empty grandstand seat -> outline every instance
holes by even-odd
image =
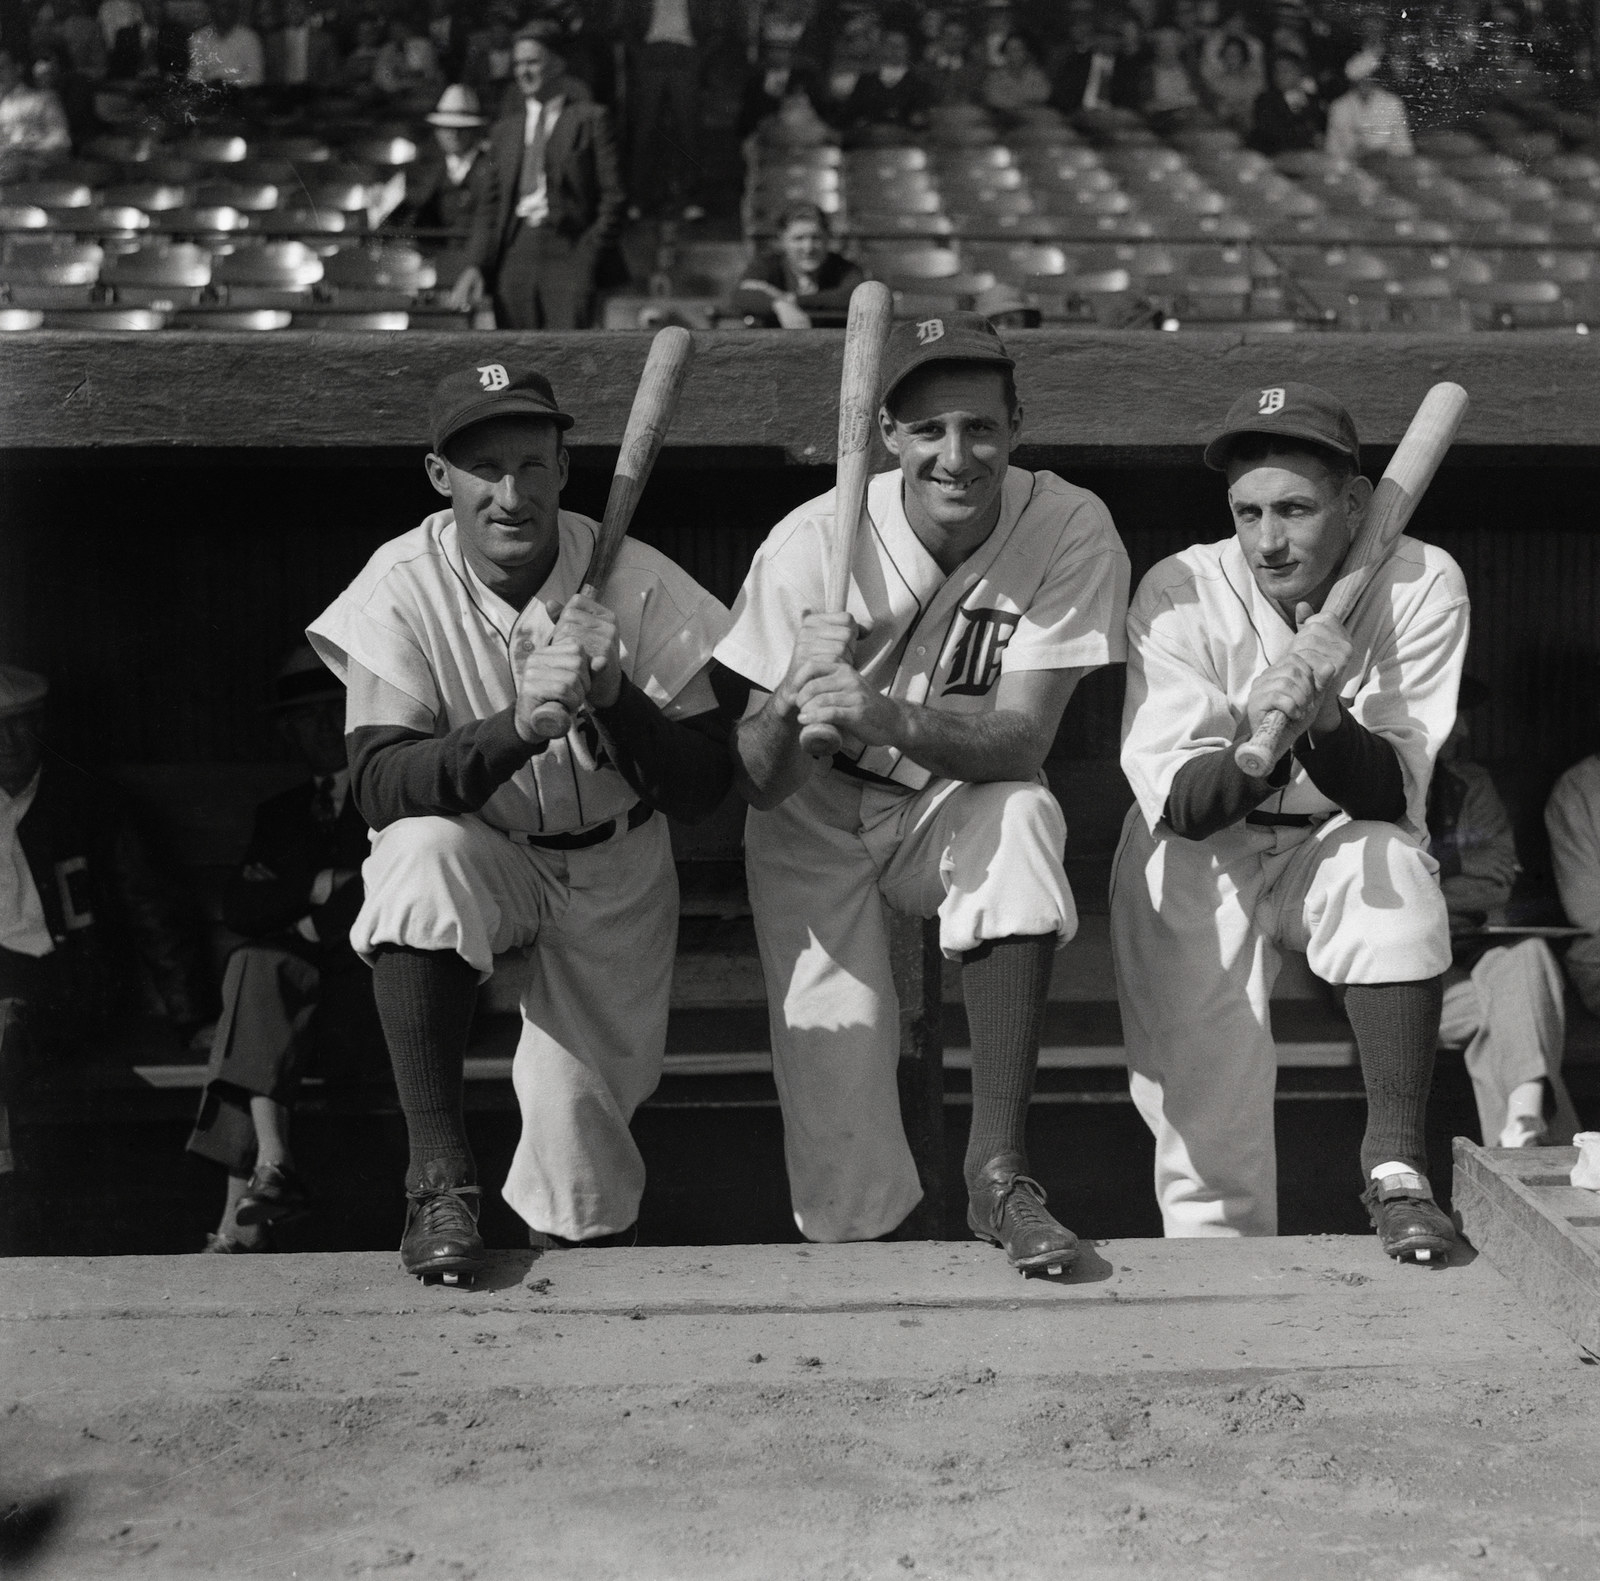
[[[101,266],[101,282],[111,288],[119,305],[146,305],[161,302],[173,305],[197,305],[211,280],[212,260],[209,250],[194,243],[153,243],[128,253],[108,257]]]
[[[863,247],[861,260],[863,267],[876,277],[891,281],[906,280],[937,280],[951,278],[962,273],[960,256],[953,248],[938,246],[899,246],[876,244]]]
[[[316,210],[298,207],[276,210],[252,216],[251,233],[269,237],[342,234],[351,230],[350,216],[342,211],[327,209]]]
[[[1035,212],[1037,206],[1032,195],[1024,189],[983,193],[967,191],[946,192],[943,196],[943,206],[951,215],[958,228],[980,229],[986,220],[1005,224]]]
[[[217,206],[205,208],[185,208],[160,211],[149,217],[151,230],[177,236],[222,236],[248,230],[251,217],[230,206]]]
[[[1518,161],[1503,154],[1480,150],[1470,153],[1451,154],[1435,152],[1434,157],[1443,171],[1456,179],[1472,183],[1518,179],[1526,174]]]
[[[895,236],[936,238],[949,236],[954,232],[950,217],[938,212],[911,214],[852,210],[847,213],[840,228],[845,233],[864,237]]]
[[[228,207],[247,213],[269,211],[278,207],[281,195],[278,186],[272,183],[225,180],[201,183],[195,190],[194,205],[199,208]]]
[[[1150,146],[1116,146],[1102,150],[1101,159],[1104,166],[1120,174],[1142,179],[1157,179],[1164,176],[1171,176],[1187,170],[1187,162],[1181,153],[1164,145]]]
[[[309,299],[312,288],[324,278],[323,258],[302,242],[293,240],[259,242],[241,246],[213,260],[212,283],[231,307],[291,307]]]
[[[156,182],[137,181],[115,184],[102,189],[101,198],[102,205],[113,207],[129,206],[139,209],[147,214],[187,206],[191,200],[190,190],[182,186]]]
[[[208,307],[176,312],[169,321],[169,326],[175,330],[190,329],[243,332],[268,332],[288,329],[293,321],[291,312],[282,309],[219,307]]]
[[[171,157],[209,165],[237,163],[246,159],[250,151],[247,140],[241,135],[213,134],[199,135],[171,145],[164,151]]]
[[[332,152],[327,142],[319,137],[308,135],[261,137],[251,147],[250,153],[258,158],[289,161],[296,164],[328,162],[331,158]]]
[[[306,181],[304,191],[298,195],[308,206],[315,208],[327,208],[347,213],[365,210],[368,202],[368,185],[364,182],[346,179],[323,180],[320,176],[316,179]]]
[[[1575,315],[1556,281],[1548,279],[1497,279],[1486,281],[1461,282],[1457,293],[1474,308],[1474,321],[1485,327],[1547,327],[1572,322]]]
[[[415,321],[414,315],[404,310],[387,309],[381,310],[296,312],[293,316],[293,328],[307,330],[334,330],[342,332],[397,332],[407,330]],[[466,327],[467,315],[430,314],[418,327],[441,329]]]
[[[157,146],[156,139],[149,133],[109,134],[90,138],[84,143],[82,151],[86,156],[118,165],[141,163],[151,158]]]
[[[109,239],[113,237],[133,237],[152,228],[150,217],[143,210],[129,206],[102,208],[72,209],[59,212],[51,217],[51,226],[57,230],[70,231],[76,235]]]
[[[993,243],[969,243],[962,246],[961,255],[968,268],[988,270],[1003,280],[1017,281],[1041,276],[1048,277],[1062,275],[1067,267],[1067,255],[1061,247],[1052,245]]]
[[[104,259],[104,251],[98,244],[55,239],[27,239],[8,241],[0,258],[0,281],[10,285],[69,286],[89,286],[97,281]]]
[[[166,311],[150,308],[97,307],[80,310],[47,311],[43,316],[43,328],[103,332],[149,332],[164,329],[170,316]]]
[[[211,176],[215,167],[203,166],[191,160],[154,156],[136,169],[136,179],[161,185],[192,186],[196,181]]]
[[[418,145],[409,137],[398,135],[370,137],[345,145],[340,151],[342,157],[380,166],[394,167],[412,164],[418,157]]]
[[[94,191],[88,183],[72,180],[41,180],[8,184],[0,190],[0,203],[13,206],[35,206],[51,211],[91,207],[94,202]]]
[[[1180,320],[1235,321],[1249,316],[1253,280],[1247,271],[1225,274],[1182,274],[1171,277],[1164,288],[1172,292],[1171,307]]]
[[[1413,134],[1413,145],[1419,153],[1436,158],[1465,157],[1484,152],[1484,144],[1470,133],[1452,128],[1422,128]]]
[[[321,282],[337,302],[374,308],[404,308],[410,301],[438,284],[435,264],[414,248],[397,244],[378,248],[345,248],[323,260]]]
[[[49,216],[43,208],[34,205],[0,202],[0,232],[10,232],[43,229],[50,224]]]
[[[43,327],[45,314],[41,310],[10,307],[0,307],[0,333],[12,333],[30,331]]]
[[[1284,249],[1280,254],[1282,265],[1299,279],[1341,282],[1387,280],[1391,271],[1382,254],[1359,248],[1330,247],[1325,249]]]

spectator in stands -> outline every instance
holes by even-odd
[[[468,40],[468,32],[455,0],[427,0],[427,15],[426,30],[440,68],[447,80],[456,81],[461,78]]]
[[[361,97],[370,99],[377,91],[375,75],[378,58],[386,43],[386,28],[382,18],[375,15],[363,15],[357,19],[354,44],[344,57],[340,70],[340,80],[343,85],[357,92]]]
[[[433,258],[441,282],[452,282],[466,265],[467,242],[479,214],[493,201],[493,176],[483,137],[484,121],[477,96],[467,87],[456,85],[447,88],[427,119],[434,131],[434,145],[422,149],[415,164],[406,171],[406,196],[391,222],[400,227],[455,232],[460,236],[421,244]]]
[[[1157,28],[1151,35],[1151,58],[1147,68],[1139,107],[1158,130],[1171,130],[1192,119],[1201,104],[1200,94],[1188,58],[1184,36],[1175,28]]]
[[[443,85],[443,79],[431,40],[413,18],[401,13],[390,21],[386,40],[374,59],[372,84],[392,101],[422,100],[430,103]]]
[[[1085,47],[1066,56],[1058,72],[1051,102],[1065,114],[1133,106],[1139,95],[1139,62],[1136,54],[1130,54],[1120,26],[1108,15],[1086,35]]]
[[[1013,113],[1045,105],[1051,98],[1052,85],[1026,40],[1018,32],[1006,34],[1000,45],[1001,64],[990,68],[984,78],[983,99],[990,108],[1003,112]]]
[[[1577,1128],[1576,1114],[1559,1072],[1565,1045],[1565,1014],[1560,970],[1548,943],[1537,936],[1502,943],[1484,934],[1485,923],[1501,921],[1520,868],[1509,816],[1487,770],[1464,757],[1468,712],[1489,696],[1483,683],[1463,677],[1455,726],[1439,756],[1428,796],[1429,851],[1439,864],[1439,879],[1449,913],[1453,964],[1445,976],[1440,1045],[1462,1048],[1475,1095],[1483,1143],[1492,1146],[1566,1145]]]
[[[1200,78],[1210,110],[1219,122],[1244,134],[1251,130],[1256,102],[1266,87],[1261,46],[1257,40],[1229,31],[1220,36],[1214,49],[1209,49],[1203,54],[1200,65]]]
[[[136,0],[102,0],[96,17],[107,54],[106,76],[109,80],[120,81],[136,78],[152,55],[156,31],[154,17],[147,17],[145,7]]]
[[[462,75],[466,83],[478,93],[482,102],[493,112],[499,104],[501,93],[512,81],[512,53],[515,31],[518,24],[516,7],[507,0],[495,0],[488,8],[485,26],[469,36]]]
[[[1567,974],[1589,1012],[1600,1017],[1600,752],[1583,759],[1558,778],[1545,809],[1545,824],[1550,839],[1553,870],[1562,904],[1571,923],[1588,931],[1571,943],[1564,960]]]
[[[695,222],[705,216],[699,193],[700,88],[705,61],[720,41],[721,11],[711,0],[623,0],[622,20],[630,73],[631,190],[636,208],[677,214]]]
[[[194,32],[189,39],[189,79],[195,82],[219,84],[239,88],[260,86],[265,80],[264,49],[259,35],[242,21],[238,0],[211,0],[208,8],[210,20]]]
[[[753,261],[733,293],[725,314],[749,327],[804,329],[823,322],[836,326],[844,323],[851,293],[864,277],[861,268],[831,249],[826,217],[812,204],[793,205],[780,217],[776,247]]]
[[[926,99],[922,80],[914,68],[911,36],[904,28],[889,27],[879,33],[876,66],[862,78],[856,89],[855,123],[860,126],[878,126],[908,129],[920,126],[925,120]]]
[[[54,29],[54,39],[65,51],[71,70],[92,81],[99,81],[105,77],[107,66],[107,50],[98,21],[90,12],[87,0],[53,0],[52,9],[58,19]]]
[[[793,45],[785,38],[764,39],[756,66],[746,77],[735,131],[742,140],[750,136],[760,124],[776,114],[791,93],[809,91],[808,77],[797,64]]]
[[[1384,153],[1409,156],[1414,150],[1404,104],[1396,95],[1381,87],[1375,79],[1382,62],[1372,51],[1362,51],[1346,62],[1345,74],[1351,88],[1329,106],[1325,147],[1327,154],[1351,160],[1371,154]]]
[[[468,248],[469,263],[452,287],[450,302],[458,311],[474,306],[492,290],[499,327],[521,329],[579,329],[592,323],[597,267],[603,250],[615,240],[626,203],[617,170],[617,151],[608,110],[574,91],[565,78],[563,60],[538,31],[523,30],[513,45],[513,68],[522,103],[514,115],[502,118],[489,132],[493,198],[480,209]]]
[[[860,86],[872,64],[872,55],[867,54],[859,32],[853,31],[843,36],[835,48],[826,69],[810,82],[810,94],[813,106],[821,120],[836,131],[847,132],[855,127],[861,116]]]
[[[153,863],[125,813],[121,797],[107,784],[46,747],[43,733],[48,684],[43,676],[14,666],[0,666],[0,1174],[13,1169],[7,1113],[30,1083],[83,1058],[106,1032],[141,1014],[146,989],[156,996],[167,1019],[185,1041],[204,1019],[208,1006],[196,929]]]
[[[272,86],[305,90],[337,81],[341,69],[337,47],[328,30],[311,16],[306,0],[284,0],[278,27],[267,34],[263,40],[266,80]]]
[[[958,16],[945,16],[937,35],[924,52],[920,71],[921,83],[929,104],[943,106],[979,103],[984,83],[985,65],[972,48],[968,27]]]
[[[1311,149],[1317,146],[1322,133],[1323,117],[1313,82],[1303,56],[1285,52],[1273,56],[1269,85],[1256,100],[1248,140],[1249,146],[1264,154],[1271,155],[1286,151]]]
[[[1043,316],[1038,306],[1028,301],[1015,287],[1001,283],[977,294],[974,303],[974,310],[983,316],[998,331],[1008,331],[1039,328]]]
[[[0,50],[0,180],[21,178],[35,157],[69,150],[71,139],[66,113],[59,98],[53,91],[25,84],[12,54]]]
[[[369,972],[350,947],[348,934],[365,897],[359,869],[369,849],[369,832],[351,795],[344,737],[344,690],[304,643],[290,654],[275,680],[275,707],[280,733],[312,777],[259,805],[245,856],[222,898],[222,922],[245,940],[228,959],[207,1080],[188,1150],[225,1166],[229,1179],[223,1215],[205,1250],[234,1254],[265,1249],[268,1225],[303,1212],[311,1202],[288,1145],[291,1112],[307,1059],[317,1059],[338,1096],[346,1096],[365,1066],[382,1069],[386,1061]]]

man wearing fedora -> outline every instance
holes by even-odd
[[[480,215],[493,202],[494,182],[483,133],[488,121],[480,112],[479,96],[469,87],[457,84],[447,87],[427,119],[434,132],[434,145],[423,149],[415,165],[406,174],[406,196],[389,223],[402,229],[449,232],[456,234],[420,240],[419,245],[434,260],[440,285],[449,287],[467,265],[467,242]]]
[[[450,305],[464,311],[492,294],[499,327],[515,329],[579,329],[591,326],[600,256],[616,236],[625,210],[615,137],[608,109],[591,101],[583,84],[571,78],[547,31],[534,23],[517,34],[512,47],[512,71],[522,102],[492,127],[489,137],[493,198],[480,206],[468,249],[468,263],[451,288]]]
[[[305,643],[291,651],[276,677],[272,707],[279,733],[312,777],[259,805],[249,846],[222,899],[222,922],[243,941],[228,959],[208,1076],[188,1150],[223,1165],[229,1177],[223,1217],[205,1249],[226,1254],[262,1249],[270,1223],[305,1211],[310,1199],[290,1152],[287,1126],[307,1057],[316,1058],[333,1084],[356,1080],[364,1051],[381,1063],[382,1046],[369,973],[349,945],[349,930],[364,898],[359,870],[368,848],[368,829],[350,792],[343,730],[344,690]]]
[[[114,788],[47,747],[45,722],[49,685],[44,675],[0,664],[0,1176],[15,1168],[6,1113],[25,1087],[82,1059],[119,1021],[138,1017],[146,986],[155,992],[167,1019],[186,1035],[206,1016],[208,1005],[197,930],[144,847]]]

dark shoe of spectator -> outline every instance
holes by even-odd
[[[240,1254],[270,1250],[269,1237],[262,1228],[254,1236],[246,1237],[219,1232],[209,1232],[203,1252],[213,1254]]]
[[[535,1230],[529,1229],[529,1245],[536,1250],[610,1248],[635,1246],[638,1242],[638,1228],[636,1223],[621,1231],[578,1240],[574,1240]]]
[[[478,1185],[453,1177],[449,1168],[432,1163],[424,1169],[421,1186],[408,1192],[408,1215],[400,1252],[403,1271],[425,1279],[438,1278],[451,1285],[471,1281],[486,1267],[486,1248],[477,1228],[480,1194]]]
[[[235,1220],[241,1227],[269,1224],[303,1214],[309,1210],[311,1202],[310,1196],[297,1172],[287,1165],[259,1164],[253,1173],[245,1192],[236,1205]]]
[[[1457,1239],[1453,1224],[1435,1202],[1429,1182],[1421,1174],[1407,1173],[1391,1175],[1370,1183],[1361,1197],[1377,1233],[1385,1255],[1443,1267],[1448,1261]]]
[[[1007,1152],[995,1156],[983,1168],[969,1190],[968,1226],[976,1236],[1004,1249],[1012,1266],[1024,1272],[1043,1270],[1056,1274],[1070,1269],[1079,1254],[1077,1236],[1056,1221],[1045,1209],[1046,1193],[1036,1181],[1021,1172],[1026,1163],[1021,1153]]]

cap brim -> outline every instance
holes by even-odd
[[[940,362],[996,366],[1015,371],[1015,361],[1007,355],[970,351],[957,354],[941,354],[935,350],[926,355],[919,355],[896,373],[891,382],[885,385],[880,396],[880,405],[886,405],[894,391],[909,377],[923,367]]]
[[[545,405],[534,396],[515,391],[490,397],[453,415],[449,426],[435,433],[433,443],[435,452],[442,450],[451,438],[468,428],[481,422],[504,416],[524,416],[532,419],[552,422],[563,432],[573,426],[575,419],[570,415]]]
[[[1247,435],[1260,434],[1299,440],[1359,463],[1359,454],[1328,440],[1326,434],[1293,422],[1279,423],[1265,420],[1257,424],[1244,424],[1229,429],[1215,438],[1204,448],[1203,459],[1206,466],[1220,472],[1226,471],[1231,447],[1236,440]]]

